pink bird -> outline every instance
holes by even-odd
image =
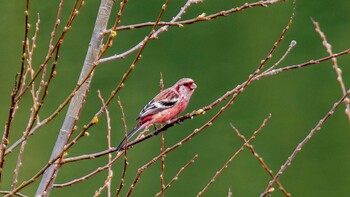
[[[126,141],[130,139],[136,132],[144,128],[144,131],[148,131],[149,127],[155,124],[159,124],[166,123],[170,121],[180,113],[185,110],[194,91],[198,87],[193,80],[189,78],[182,78],[171,87],[166,89],[162,91],[151,100],[141,111],[136,120],[140,120],[137,125],[118,146],[116,150],[118,151],[124,148]]]

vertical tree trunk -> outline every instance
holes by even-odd
[[[69,106],[66,116],[57,139],[51,155],[50,160],[55,158],[63,151],[64,147],[67,143],[78,118],[88,92],[92,76],[92,74],[87,81],[83,84],[72,99]],[[112,0],[101,0],[101,2],[94,29],[90,42],[88,50],[81,73],[79,78],[79,82],[84,79],[91,69],[99,54],[103,39],[102,38],[101,33],[106,29],[108,21],[114,1]],[[54,169],[55,165],[53,164],[46,170],[37,189],[36,196],[48,196],[50,192],[55,179],[59,169]]]

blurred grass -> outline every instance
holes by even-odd
[[[215,173],[243,143],[230,128],[229,123],[233,124],[248,138],[270,112],[273,116],[266,127],[252,143],[258,152],[275,173],[298,144],[342,95],[330,62],[320,64],[279,74],[251,84],[228,110],[210,127],[180,148],[168,154],[166,158],[166,182],[197,153],[199,157],[193,165],[185,171],[167,192],[166,196],[194,196],[202,189]],[[244,81],[266,55],[288,21],[292,8],[292,2],[274,4],[266,8],[254,8],[210,21],[187,25],[183,28],[172,27],[157,40],[149,43],[139,63],[126,83],[126,87],[118,94],[123,104],[129,130],[136,124],[135,118],[140,110],[159,90],[159,72],[163,73],[166,88],[182,77],[192,77],[198,86],[187,111],[200,108]],[[281,178],[281,184],[294,196],[343,196],[347,194],[350,177],[350,149],[348,142],[350,135],[349,125],[344,114],[342,105],[331,118],[303,149]],[[327,56],[320,39],[315,32],[310,16],[319,22],[335,53],[350,47],[349,2],[345,0],[331,1],[298,1],[295,19],[289,31],[273,57],[270,65],[282,55],[292,39],[298,43],[281,66],[294,64]],[[41,119],[51,114],[70,92],[77,80],[85,57],[99,2],[87,1],[62,45],[56,78],[49,90],[50,94],[41,113]],[[0,5],[0,54],[1,100],[0,119],[5,124],[14,77],[20,65],[21,42],[23,38],[24,2],[2,1]],[[225,196],[229,187],[235,196],[258,196],[268,184],[269,177],[249,151],[245,150],[232,163],[203,196]],[[106,98],[129,66],[135,54],[127,58],[102,65],[97,68],[86,103],[78,123],[79,129],[91,119],[100,106],[97,94],[98,88]],[[29,178],[47,162],[64,116],[64,111],[50,125],[42,128],[29,140],[20,174],[20,182]],[[42,63],[47,51],[48,40],[56,15],[58,2],[33,1],[31,5],[30,18],[32,36],[37,17],[36,13],[40,13],[41,23],[34,60],[36,68]],[[122,25],[153,21],[157,16],[163,1],[129,1],[122,19]],[[128,155],[130,165],[126,180],[127,187],[133,180],[136,170],[159,153],[160,138],[156,137],[136,146]],[[106,149],[106,133],[105,118],[101,118],[100,123],[90,130],[90,137],[80,141],[68,154],[79,155]],[[107,157],[69,164],[61,169],[56,182],[61,183],[81,176],[106,163]],[[91,196],[103,183],[106,176],[104,172],[85,182],[63,189],[54,189],[50,196],[77,196]],[[152,196],[160,190],[160,162],[144,172],[134,192],[134,196]],[[219,107],[166,132],[166,145],[171,146],[203,124],[217,111]],[[138,43],[148,33],[150,27],[128,31],[121,31],[107,55],[123,52]],[[208,14],[242,5],[245,1],[207,1],[190,7],[183,19],[194,17],[204,12]],[[10,138],[11,143],[22,134],[29,114],[30,96],[26,95],[15,120]],[[112,119],[113,142],[116,146],[123,134],[120,110],[115,101],[109,108]],[[8,157],[4,169],[4,182],[0,189],[6,189],[12,181],[13,169],[17,158],[16,151]],[[344,82],[349,88],[350,80],[349,56],[339,57],[338,62],[343,71]],[[185,1],[171,1],[163,19],[170,20]],[[117,187],[123,162],[119,161],[114,167],[113,189]],[[63,25],[68,16],[72,2],[65,2],[61,21]],[[36,187],[28,187],[22,193],[33,195]],[[277,190],[273,196],[283,196]],[[117,7],[112,11],[116,17]]]

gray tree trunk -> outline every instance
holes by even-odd
[[[83,84],[72,99],[71,101],[64,121],[52,152],[50,159],[51,160],[55,158],[63,151],[64,147],[68,142],[69,138],[78,118],[88,92],[92,76],[92,74],[87,81]],[[113,0],[101,0],[100,6],[95,25],[87,53],[81,73],[79,78],[79,82],[83,80],[91,69],[99,54],[103,39],[102,38],[101,34],[106,28],[113,4]],[[36,194],[37,197],[45,196],[49,196],[51,189],[58,172],[58,169],[54,170],[55,165],[53,164],[44,173],[39,186],[38,187]]]

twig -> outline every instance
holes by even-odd
[[[330,117],[339,106],[347,97],[350,93],[349,89],[344,96],[338,101],[336,102],[330,110],[316,125],[310,132],[298,145],[292,153],[288,158],[285,163],[281,166],[280,170],[276,173],[275,177],[270,181],[265,190],[259,197],[263,197],[269,194],[269,191],[282,174],[287,168],[295,157],[301,150],[306,143],[321,129],[321,127]]]
[[[75,19],[78,14],[81,7],[82,7],[83,1],[81,0],[76,0],[73,7],[72,11],[66,24],[62,32],[56,42],[55,45],[49,45],[49,50],[47,55],[45,58],[44,62],[40,66],[34,75],[32,79],[28,82],[27,86],[23,88],[23,91],[22,91],[17,95],[15,99],[18,100],[21,98],[28,88],[29,88],[46,66],[52,57],[54,53],[58,46],[62,44],[63,41],[65,36],[68,32]],[[56,27],[60,22],[59,18],[62,10],[63,2],[65,0],[61,0],[59,7],[57,16],[56,21],[56,25],[55,23],[54,29],[51,34],[51,39],[54,39],[55,32],[57,31],[57,27]]]
[[[263,73],[271,71],[273,69],[279,65],[287,56],[293,48],[297,43],[295,40],[292,40],[288,48],[281,58],[272,66],[268,68],[268,69],[263,72]]]
[[[191,24],[197,22],[207,21],[221,16],[226,16],[232,13],[244,10],[244,9],[251,8],[259,6],[263,7],[267,7],[267,6],[278,2],[282,2],[284,0],[273,0],[261,1],[253,3],[246,3],[243,5],[239,7],[233,8],[225,11],[221,11],[217,13],[206,16],[199,15],[199,16],[193,19],[177,22],[185,12],[188,7],[192,4],[194,3],[198,3],[200,1],[188,0],[184,6],[183,6],[179,12],[169,23],[161,22],[153,22],[138,24],[137,25],[123,26],[116,30],[139,28],[139,27],[159,25],[165,25],[159,29],[155,32],[153,37],[156,38],[161,33],[165,31],[170,27],[168,26],[177,26],[181,27],[186,24]],[[123,53],[114,55],[109,57],[103,58],[99,61],[99,63],[103,63],[115,60],[124,58],[134,52],[141,47],[142,44],[145,40],[140,41],[138,44],[127,51]]]
[[[39,30],[40,18],[39,14],[37,14],[37,21],[35,27],[35,31],[33,36],[31,40],[31,46],[28,42],[27,47],[27,62],[26,71],[24,75],[23,74],[23,79],[20,92],[21,91],[22,93],[26,81],[27,75],[30,75],[32,80],[34,73],[34,72],[32,64],[33,64],[32,60],[33,60],[34,49],[36,48],[36,41]],[[33,107],[36,106],[37,106],[37,100],[38,96],[35,95],[35,87],[34,82],[31,87],[31,91],[33,102]],[[39,122],[39,115],[37,118]]]
[[[120,182],[118,190],[117,188],[116,196],[120,196],[119,195],[121,191],[124,186],[124,182],[127,168],[128,164],[127,155],[127,149],[126,149],[123,151],[124,155],[124,166],[121,178],[120,177]],[[127,128],[126,124],[125,115],[123,108],[123,107],[119,98],[118,99],[118,104],[121,110],[122,116],[122,121],[124,128],[124,133],[126,139],[127,133]],[[110,150],[112,148],[111,146]]]
[[[64,149],[59,154],[59,155],[52,159],[33,176],[33,177],[26,181],[23,181],[21,185],[14,189],[7,195],[5,197],[13,196],[16,193],[25,187],[36,181],[45,171],[47,169],[59,159],[63,157],[61,156],[78,141],[81,137],[85,135],[86,130],[90,128],[92,125],[97,123],[96,120],[96,118],[93,118],[92,123],[84,126],[82,131],[68,144],[64,146]],[[117,156],[109,163],[102,168],[98,168],[96,171],[100,172],[107,168],[118,159],[121,155],[122,154],[117,154]]]
[[[161,196],[164,197],[165,187],[166,187],[164,182],[165,170],[165,155],[163,155],[161,161],[161,171],[160,180],[161,192]],[[165,142],[164,135],[162,132],[160,137],[161,139],[161,153],[164,152],[165,146]],[[160,91],[164,90],[164,82],[162,73],[160,73]]]
[[[14,86],[13,90],[11,94],[11,102],[8,114],[8,117],[5,125],[1,142],[0,147],[0,184],[2,181],[2,177],[3,167],[5,160],[5,153],[7,146],[9,142],[9,136],[12,122],[16,111],[18,107],[18,102],[19,102],[16,98],[17,95],[22,84],[26,55],[26,49],[28,42],[29,20],[29,8],[30,0],[26,0],[25,18],[24,31],[24,39],[22,43],[22,52],[21,61],[20,72],[16,77]]]
[[[117,161],[122,154],[120,152],[117,156],[104,166],[98,168],[92,172],[82,177],[71,181],[66,183],[60,184],[54,184],[53,187],[57,188],[69,186],[87,179],[93,176],[98,173],[103,171],[107,169],[116,161]],[[84,126],[83,129],[73,141],[66,145],[64,151],[60,154],[62,154],[76,143],[85,133],[93,124],[96,124],[96,115],[90,122],[89,124]],[[56,160],[60,158],[60,156],[58,156],[50,161],[50,163],[52,163],[56,161]],[[115,148],[111,151],[109,153],[113,152],[114,150],[115,152]],[[106,102],[104,107],[106,107],[106,106],[108,103]],[[63,164],[63,162],[59,162],[62,164]]]
[[[315,31],[318,33],[321,38],[323,42],[322,43],[326,50],[329,55],[333,55],[332,46],[327,40],[326,36],[325,35],[321,30],[318,22],[311,18],[312,21],[315,27]],[[334,69],[337,75],[337,81],[338,81],[343,95],[346,94],[346,89],[342,76],[342,71],[339,67],[337,61],[336,57],[332,58],[333,65],[333,69]],[[346,98],[344,103],[346,108],[345,111],[345,113],[347,117],[349,122],[350,122],[350,99],[348,98]]]
[[[105,187],[106,189],[107,187],[107,196],[110,197],[111,197],[111,189],[110,191],[111,186],[111,182],[113,175],[112,167],[111,165],[108,169],[108,174],[105,181],[103,186],[99,188],[99,190],[95,192],[95,195],[93,196],[99,196]],[[105,110],[107,122],[107,143],[108,149],[111,149],[111,127],[109,111],[108,110],[106,106]],[[98,96],[103,106],[105,105],[105,102],[101,94],[100,90],[98,90]],[[108,154],[108,162],[110,163],[112,159],[112,155],[110,154]]]
[[[236,132],[238,136],[242,139],[245,144],[246,142],[246,147],[248,147],[253,155],[256,157],[261,164],[262,166],[265,170],[271,177],[272,178],[274,178],[274,174],[273,173],[264,161],[258,154],[253,147],[253,146],[248,143],[247,142],[246,138],[231,124],[232,129]],[[282,191],[285,196],[289,197],[291,196],[290,193],[287,192],[279,181],[276,181],[276,183],[281,191]],[[272,118],[271,117],[271,115],[269,115],[268,119]],[[262,126],[263,127],[265,124],[262,125]]]
[[[25,197],[29,197],[20,193],[15,193],[14,196]],[[0,191],[1,194],[6,194],[10,193],[10,191]]]
[[[39,101],[36,97],[35,100],[38,100],[36,103],[35,101],[31,110],[31,114],[29,120],[26,130],[23,135],[23,136],[25,140],[22,142],[19,154],[18,155],[17,163],[14,171],[14,175],[13,182],[11,188],[15,189],[17,181],[19,170],[22,164],[22,159],[26,145],[28,137],[29,137],[30,131],[33,127],[39,112],[41,109],[48,94],[48,90],[50,83],[51,83],[56,71],[55,70],[59,56],[58,57],[60,46],[58,46],[53,64],[52,65],[50,75],[47,82],[44,82],[44,92],[41,97]]]
[[[108,32],[110,32],[109,36],[105,45],[102,45],[102,48],[96,61],[100,60],[110,46],[112,46],[113,42],[113,38],[117,36],[117,34],[116,30],[120,23],[120,21],[125,5],[128,1],[129,0],[122,0],[120,4],[120,7],[118,12],[117,17],[114,24],[112,29]],[[104,30],[100,33],[100,37],[103,37]],[[98,64],[100,63],[95,63]]]
[[[40,19],[38,14],[38,20],[37,18],[36,26],[34,34],[32,38],[31,48],[28,40],[27,49],[28,53],[27,51],[28,57],[26,58],[27,60],[27,66],[26,71],[22,78],[23,78],[21,88],[25,85],[25,83],[27,75],[31,74],[33,73],[32,62],[32,56],[34,51],[36,38],[39,30]],[[15,188],[17,181],[19,170],[20,167],[22,163],[22,157],[24,150],[22,147],[19,153],[17,163],[14,172],[13,181],[11,187],[12,189]],[[38,98],[35,97],[34,88],[34,84],[31,91],[32,93],[33,102],[32,115],[30,118],[35,120],[36,119],[32,116],[34,115],[33,113],[36,109],[38,105]]]
[[[166,189],[164,178],[165,176],[165,155],[163,155],[161,159],[161,168],[160,183],[161,189],[160,193],[162,197],[164,197],[164,193]],[[165,144],[164,133],[161,133],[160,140],[161,138],[161,153],[164,152],[165,148]]]
[[[99,61],[99,63],[103,63],[111,61],[122,58],[134,52],[139,49],[141,49],[145,42],[148,42],[149,39],[153,39],[158,37],[160,33],[161,33],[167,30],[169,26],[164,26],[156,31],[155,30],[158,25],[160,21],[160,20],[159,16],[152,26],[152,35],[147,37],[131,49],[120,55],[123,57],[119,57],[116,55],[110,57],[104,58]],[[187,0],[187,1],[184,6],[180,9],[179,13],[170,21],[173,22],[174,22],[180,19],[183,14],[184,14],[186,10],[194,1],[192,0]]]
[[[229,188],[228,195],[228,197],[232,197],[233,196],[232,193],[231,188]]]
[[[269,76],[275,75],[281,72],[296,69],[301,68],[312,65],[321,63],[322,62],[329,60],[333,58],[345,55],[350,53],[350,48],[348,49],[347,49],[338,53],[314,60],[311,60],[303,63],[292,65],[277,69],[274,69],[268,72],[265,72],[255,77],[254,77],[253,81],[258,80],[264,77]]]
[[[199,22],[207,21],[218,17],[223,17],[236,12],[249,8],[261,6],[259,7],[266,7],[269,5],[279,2],[283,2],[286,0],[268,0],[266,1],[260,1],[253,3],[247,3],[239,7],[234,8],[227,10],[222,11],[203,17],[205,18],[198,17],[186,20],[184,20],[176,22],[165,22],[163,21],[159,22],[158,26],[168,26],[183,27],[184,25],[191,24]],[[117,28],[117,31],[128,30],[133,30],[133,29],[146,27],[155,25],[154,24],[154,22],[145,22],[143,23],[121,26]]]
[[[154,196],[164,195],[165,190],[169,188],[172,184],[173,183],[178,180],[178,178],[184,170],[185,170],[191,165],[194,163],[196,158],[198,158],[198,154],[196,154],[186,165],[182,167],[166,186],[165,186],[161,188],[163,189]]]
[[[43,167],[33,176],[28,180],[27,181],[23,181],[20,185],[8,193],[5,197],[9,197],[12,196],[19,191],[29,185],[36,181],[43,173],[44,175],[45,170],[48,168],[55,162],[62,157],[61,156],[61,155],[62,154],[71,147],[74,143],[71,143],[67,145],[61,153],[61,154],[59,155],[51,160]],[[78,135],[77,137],[79,137]]]
[[[98,173],[103,171],[107,169],[116,161],[117,161],[122,154],[120,152],[116,157],[111,160],[112,161],[103,166],[98,168],[92,172],[84,176],[79,178],[66,183],[60,184],[54,184],[53,186],[56,188],[60,188],[64,187],[71,186],[76,183],[83,181],[90,178]]]
[[[237,157],[239,153],[243,151],[245,147],[249,144],[251,140],[253,140],[256,136],[264,127],[266,123],[271,117],[271,115],[269,115],[263,122],[260,126],[245,143],[241,146],[221,168],[215,174],[212,178],[207,184],[197,195],[197,197],[200,197],[209,187],[215,180],[229,165],[233,160],[233,159]],[[240,136],[240,132],[231,124],[231,127],[236,131],[238,136]]]

